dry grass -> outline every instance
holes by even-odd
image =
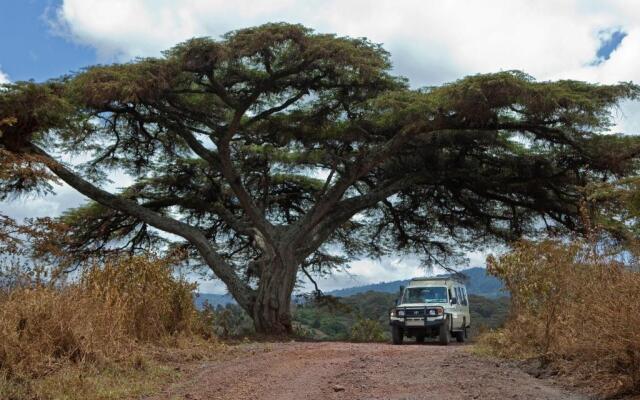
[[[165,364],[178,359],[187,360],[211,354],[216,344],[200,338],[212,338],[211,327],[204,324],[193,304],[193,286],[180,279],[175,279],[167,262],[163,260],[135,257],[112,261],[86,269],[76,283],[58,287],[39,284],[14,289],[0,293],[0,399],[79,399],[83,398],[110,399],[136,396],[171,379],[175,372]]]
[[[489,271],[502,279],[512,294],[512,315],[503,330],[486,334],[480,340],[480,351],[488,350],[499,356],[540,359],[544,366],[560,374],[574,383],[587,385],[604,397],[640,393],[640,280],[640,274],[623,268],[615,262],[594,256],[583,243],[568,244],[548,241],[539,243],[522,243],[512,252],[497,260],[489,260]]]
[[[111,400],[137,398],[156,391],[160,387],[168,382],[176,381],[180,376],[179,372],[169,365],[151,361],[142,368],[131,365],[115,363],[99,367],[88,364],[76,364],[67,366],[38,379],[33,379],[27,383],[14,380],[4,380],[0,377],[0,394],[2,399],[53,399],[78,400],[82,399],[103,400]]]

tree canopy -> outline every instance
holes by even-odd
[[[1,195],[51,189],[47,182],[54,178],[65,182],[94,201],[61,217],[70,228],[64,243],[72,254],[85,254],[111,247],[137,251],[170,240],[207,265],[254,320],[259,332],[284,332],[292,329],[288,303],[299,273],[314,276],[358,256],[377,256],[395,251],[418,253],[427,264],[454,262],[461,249],[548,231],[582,231],[580,206],[586,185],[635,174],[640,143],[636,137],[609,134],[612,109],[623,99],[637,99],[640,89],[633,84],[601,85],[569,80],[539,82],[519,70],[470,76],[441,86],[411,90],[406,79],[392,75],[389,54],[379,45],[366,40],[317,33],[298,25],[270,24],[226,33],[221,39],[193,38],[163,53],[162,57],[138,59],[124,64],[100,65],[44,83],[21,82],[4,85],[0,93]],[[126,173],[134,182],[115,193],[103,190],[103,183],[116,171]],[[65,165],[61,155],[81,156],[82,164]]]

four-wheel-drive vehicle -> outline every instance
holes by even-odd
[[[402,344],[404,337],[415,337],[417,342],[424,342],[425,337],[437,337],[441,345],[447,345],[454,336],[458,342],[463,342],[467,339],[470,326],[470,317],[467,291],[462,279],[453,276],[441,277],[413,278],[406,288],[401,287],[401,292],[394,308],[390,310],[390,325],[393,344]]]

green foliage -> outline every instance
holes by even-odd
[[[591,239],[606,243],[606,251],[621,253],[626,258],[633,257],[637,260],[640,255],[640,249],[637,238],[640,234],[640,180],[637,176],[622,179],[591,183],[585,189],[584,219],[589,223],[591,230]]]
[[[63,127],[73,128],[72,124],[73,107],[63,95],[65,89],[64,81],[57,82],[53,81],[45,84],[37,84],[33,82],[22,82],[0,85],[0,144],[5,148],[13,152],[25,152],[24,146],[28,146],[31,140],[39,140],[48,130]]]
[[[50,130],[63,127],[74,129],[80,128],[72,113],[72,107],[66,99],[62,96],[63,86],[61,82],[53,82],[46,84],[38,84],[31,82],[19,82],[10,84],[0,84],[0,199],[32,192],[41,194],[50,192],[52,188],[49,182],[57,182],[55,176],[49,172],[43,159],[37,155],[30,154],[32,141],[43,140],[46,133]]]
[[[395,295],[387,293],[369,291],[361,294],[340,298],[335,298],[335,302],[326,303],[312,300],[303,304],[297,305],[294,312],[294,319],[304,326],[309,326],[322,334],[313,333],[320,338],[334,340],[350,340],[354,327],[361,319],[368,328],[372,324],[377,326],[374,331],[380,331],[384,336],[388,330],[388,311],[394,305]]]
[[[312,305],[298,305],[293,313],[294,321],[298,322],[302,327],[306,327],[306,331],[312,334],[314,338],[325,338],[335,340],[348,340],[349,328],[353,322],[352,317],[346,313],[331,312],[325,309],[317,308]]]
[[[390,75],[389,54],[378,45],[365,40],[318,34],[303,26],[277,23],[230,32],[220,40],[198,38],[179,44],[159,58],[147,58],[124,64],[95,66],[73,76],[45,84],[23,83],[7,87],[0,97],[1,121],[5,121],[4,147],[16,150],[9,137],[72,153],[93,152],[94,156],[83,171],[94,178],[104,177],[114,168],[122,168],[137,180],[121,194],[161,213],[172,207],[213,231],[212,235],[233,253],[247,242],[223,240],[237,233],[219,213],[222,208],[241,218],[245,212],[219,172],[219,153],[213,152],[198,161],[193,156],[204,153],[192,143],[220,142],[235,112],[242,111],[240,140],[235,140],[232,158],[247,190],[264,211],[266,220],[290,224],[299,220],[315,203],[325,184],[316,174],[334,169],[340,176],[371,154],[379,153],[392,137],[412,136],[408,142],[386,156],[369,175],[355,179],[348,192],[362,191],[411,177],[411,183],[401,189],[396,200],[370,214],[359,224],[338,224],[327,240],[352,252],[385,253],[395,248],[424,252],[426,263],[452,255],[455,249],[444,241],[425,241],[417,238],[447,235],[466,240],[487,234],[508,240],[534,228],[529,220],[548,209],[560,225],[578,228],[575,185],[579,185],[571,171],[586,165],[599,171],[628,172],[630,152],[638,147],[636,139],[597,135],[610,126],[610,110],[622,99],[637,99],[639,89],[631,84],[597,85],[574,81],[539,82],[519,71],[475,75],[438,87],[409,91],[402,79]],[[101,237],[90,238],[81,229],[70,246],[99,247],[101,242],[134,237],[131,246],[154,242],[152,231],[136,217],[119,215],[105,207],[87,216],[99,221]],[[450,204],[466,211],[460,216],[440,204]],[[557,186],[566,188],[562,196],[555,195]],[[532,142],[513,140],[525,135]],[[36,184],[24,181],[25,191]],[[503,218],[509,218],[509,228],[504,228]],[[244,251],[246,258],[255,253]]]
[[[218,337],[227,338],[239,337],[254,334],[254,332],[251,319],[245,311],[236,304],[230,304],[213,306],[205,302],[202,312],[206,319],[208,325],[213,327],[215,333]]]
[[[476,337],[478,333],[491,329],[496,329],[502,327],[509,316],[510,310],[510,301],[509,297],[502,297],[491,299],[475,295],[469,295],[470,313],[472,324],[472,337]]]
[[[377,321],[365,318],[358,318],[351,328],[349,340],[356,342],[378,342],[386,340],[385,334]]]
[[[275,23],[229,32],[220,39],[194,38],[169,49],[161,57],[137,59],[125,64],[99,65],[52,82],[8,84],[0,93],[0,197],[45,189],[53,174],[98,203],[67,214],[63,219],[74,225],[63,243],[72,257],[99,253],[119,243],[122,251],[182,248],[190,258],[202,259],[252,317],[271,299],[280,299],[277,308],[286,307],[299,273],[325,274],[354,258],[399,252],[420,254],[425,265],[456,263],[465,249],[547,232],[588,232],[581,210],[586,185],[635,174],[640,138],[604,134],[611,125],[611,112],[620,101],[638,99],[639,87],[630,83],[603,85],[574,81],[539,82],[519,70],[469,76],[438,87],[410,90],[405,79],[391,75],[390,55],[379,45],[364,39],[317,33],[300,25]],[[134,183],[116,193],[106,193],[98,187],[115,170],[129,175]],[[87,161],[70,171],[50,155],[80,156]],[[291,330],[290,317],[276,312],[283,321],[261,321],[263,329]],[[159,231],[171,232],[175,246],[168,246]],[[289,271],[278,278],[279,285],[269,284],[276,271]]]
[[[343,306],[339,307],[310,302],[298,305],[294,312],[294,320],[306,329],[305,333],[316,339],[329,340],[376,341],[389,339],[388,311],[395,305],[396,294],[370,291],[363,293],[335,299]],[[473,328],[475,332],[501,327],[508,316],[510,303],[508,298],[491,299],[475,295],[470,295],[470,309]]]

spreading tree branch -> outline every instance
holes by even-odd
[[[236,300],[247,305],[251,303],[253,290],[238,277],[234,270],[215,249],[200,229],[194,227],[146,208],[133,201],[112,194],[95,186],[70,170],[57,161],[47,153],[35,145],[31,145],[27,150],[31,153],[39,156],[45,160],[47,166],[55,175],[81,193],[105,206],[136,217],[150,225],[166,232],[172,233],[182,237],[194,245],[207,264],[220,279],[225,283]]]

